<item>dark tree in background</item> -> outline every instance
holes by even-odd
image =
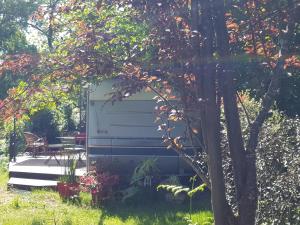
[[[48,143],[57,143],[60,141],[56,138],[60,136],[58,125],[54,117],[53,112],[47,109],[45,109],[35,113],[31,118],[31,123],[30,130],[34,133],[40,135],[38,136],[46,137]]]

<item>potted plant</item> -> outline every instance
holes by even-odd
[[[76,179],[75,173],[77,164],[77,160],[73,159],[68,159],[67,165],[65,168],[65,175],[59,178],[59,180],[57,184],[57,190],[62,198],[65,199],[70,199],[71,197],[78,196],[80,191],[79,184]]]

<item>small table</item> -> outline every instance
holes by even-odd
[[[85,142],[86,138],[85,136],[64,136],[60,137],[56,137],[59,139],[64,143],[73,144],[78,144],[78,143],[83,145],[83,142]]]
[[[64,149],[64,145],[62,144],[49,144],[47,147],[47,153],[49,153],[49,158],[44,162],[46,163],[50,161],[52,157],[55,159],[59,166],[60,164],[60,163],[56,156],[58,152],[59,153]]]
[[[85,141],[85,137],[78,136],[80,137],[72,136],[67,136],[63,137],[56,137],[61,140],[63,147],[63,153],[70,154],[79,154],[79,161],[82,161],[81,157],[81,153],[85,152],[85,149],[84,145],[80,145],[76,144],[76,141],[83,142],[81,141]]]

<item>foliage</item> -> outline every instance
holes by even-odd
[[[258,1],[251,5],[250,1],[246,2],[239,1],[230,11],[228,14],[229,21],[233,22],[231,25],[230,34],[233,41],[233,50],[238,56],[244,50],[251,53],[248,59],[243,55],[237,59],[239,63],[235,65],[237,73],[238,88],[241,90],[251,90],[251,95],[257,99],[261,98],[266,90],[268,81],[272,75],[262,64],[256,62],[263,61],[272,65],[278,56],[274,47],[280,45],[281,38],[280,33],[280,29],[288,29],[287,36],[288,40],[285,49],[290,54],[285,61],[286,76],[282,76],[280,80],[280,92],[277,97],[277,106],[279,110],[283,111],[290,116],[294,116],[300,113],[299,102],[299,95],[296,93],[299,88],[299,45],[300,41],[299,24],[295,21],[300,19],[296,15],[299,8],[295,1]],[[276,21],[276,17],[286,17],[287,24]],[[260,57],[266,54],[271,60],[265,61]],[[282,13],[277,14],[276,10],[281,7]],[[244,26],[248,29],[243,30]],[[243,5],[245,7],[238,7]]]
[[[1,192],[1,188],[7,184],[8,178],[8,158],[3,156],[0,156],[0,190]]]
[[[21,207],[20,204],[20,198],[21,197],[17,196],[12,200],[12,205],[15,209],[19,209]]]
[[[299,204],[299,187],[300,179],[299,181],[300,149],[300,132],[299,134],[300,121],[298,117],[294,119],[290,119],[283,115],[275,111],[264,127],[261,134],[257,155],[258,184],[260,192],[259,201],[259,205],[257,217],[258,223],[289,224],[296,224],[300,223]]]
[[[33,218],[31,225],[41,225],[45,224],[45,221],[38,218]]]
[[[55,63],[57,73],[70,77],[74,76],[85,77],[89,80],[98,80],[118,74],[120,83],[116,86],[120,90],[113,96],[113,100],[119,100],[146,88],[158,93],[158,101],[163,102],[158,107],[158,120],[164,121],[160,124],[160,129],[165,131],[164,140],[167,146],[174,149],[190,163],[197,173],[220,198],[216,200],[213,196],[214,208],[219,210],[215,214],[217,224],[225,221],[229,224],[235,221],[253,223],[257,202],[257,187],[255,163],[255,157],[249,157],[255,154],[259,131],[278,92],[279,86],[279,79],[292,67],[296,69],[299,65],[299,60],[295,54],[289,54],[288,37],[294,35],[295,28],[284,32],[282,27],[296,26],[293,14],[296,7],[291,7],[292,13],[288,13],[285,9],[290,2],[278,5],[282,8],[282,13],[274,14],[274,6],[267,1],[249,2],[240,2],[228,7],[215,1],[204,2],[200,1],[143,1],[131,1],[116,1],[116,9],[128,10],[131,14],[126,15],[133,20],[133,16],[149,27],[149,38],[145,43],[146,49],[151,49],[150,57],[143,63],[138,60],[144,57],[139,57],[135,60],[128,58],[122,42],[116,42],[122,46],[111,46],[113,38],[118,36],[123,37],[117,30],[111,30],[114,35],[103,35],[103,27],[109,23],[102,17],[94,14],[99,10],[105,15],[107,9],[114,9],[112,2],[102,2],[98,5],[92,3],[70,6],[66,5],[65,11],[67,16],[84,9],[80,15],[87,23],[81,24],[81,31],[76,34],[83,37],[72,51],[58,52],[60,56]],[[260,112],[251,125],[250,137],[246,139],[242,138],[236,101],[235,83],[237,68],[241,63],[235,60],[238,55],[246,55],[242,58],[253,74],[258,70],[267,73],[266,88],[261,88],[267,91],[262,103]],[[222,103],[225,109],[227,135],[234,174],[235,194],[239,202],[238,209],[241,220],[234,215],[231,209],[226,214],[228,218],[222,217],[224,208],[228,209],[226,200],[222,169],[222,159],[220,153],[220,113]],[[175,137],[173,132],[175,122],[185,122],[187,133]],[[193,143],[195,154],[191,157],[183,151],[186,139]],[[90,22],[90,18],[100,18],[105,23],[98,25]],[[60,66],[58,62],[64,62],[64,65],[70,65],[70,61],[66,61],[70,55],[71,62],[78,60],[68,68]],[[174,92],[178,97],[178,104],[172,104],[168,99],[174,98]],[[89,53],[95,53],[95,44],[98,40],[101,45],[101,49],[96,48],[96,55]],[[142,48],[137,48],[137,55],[146,55]],[[81,59],[92,59],[96,56],[98,60],[89,60],[83,63]],[[208,178],[207,162],[210,170],[210,177]],[[95,8],[94,13],[89,12],[90,7]],[[101,60],[100,67],[95,64]],[[114,14],[110,14],[115,18],[119,17]],[[248,139],[246,146],[242,144]]]
[[[142,161],[134,170],[133,174],[131,178],[131,184],[142,184],[145,186],[152,186],[152,179],[156,176],[157,176],[159,172],[159,168],[157,166],[157,158],[149,158],[149,159]]]
[[[68,156],[67,160],[65,161],[64,170],[64,175],[59,177],[58,181],[62,183],[71,184],[76,184],[77,182],[76,171],[78,160],[72,157]]]
[[[76,171],[78,160],[73,158],[68,158],[67,161],[67,165],[66,163],[65,170],[66,170],[65,174],[67,177],[67,183],[75,183],[77,182],[76,175]]]
[[[59,177],[57,185],[57,190],[63,200],[64,201],[68,201],[73,203],[74,204],[78,204],[79,200],[80,202],[79,195],[80,191],[79,184],[77,181],[76,173],[77,163],[77,159],[72,158],[69,155],[65,163],[64,171],[64,175]]]
[[[34,11],[37,7],[37,1],[15,0],[6,0],[0,2],[0,57],[4,53],[16,53],[24,51],[24,49],[28,49],[28,44],[26,40],[25,35],[21,30],[26,27],[28,18]],[[33,48],[33,46],[30,47]]]
[[[47,139],[48,143],[57,143],[58,141],[57,137],[61,134],[60,133],[58,125],[54,117],[53,112],[47,109],[45,109],[37,112],[31,116],[31,128],[30,130],[34,133]]]
[[[172,192],[175,196],[179,194],[180,193],[187,193],[189,195],[188,193],[190,192],[190,188],[182,186],[177,185],[165,184],[160,184],[157,188],[157,190],[166,190]]]
[[[212,196],[216,224],[254,224],[257,205],[256,154],[260,130],[279,91],[281,78],[291,70],[299,68],[299,59],[297,51],[291,51],[288,39],[294,37],[299,25],[295,20],[296,6],[293,1],[276,2],[275,6],[282,8],[281,13],[275,13],[274,4],[267,1],[251,1],[231,3],[227,6],[217,1],[176,1],[160,2],[146,1],[142,3],[132,0],[132,5],[140,10],[152,29],[151,44],[158,50],[153,56],[151,61],[153,68],[149,69],[139,64],[127,65],[118,85],[119,90],[113,100],[124,97],[146,88],[151,90],[158,94],[157,98],[159,102],[157,119],[160,123],[159,129],[165,131],[164,139],[167,146],[176,150],[193,168],[200,177],[206,182],[218,199]],[[263,71],[267,75],[262,88],[262,102],[259,112],[249,123],[249,134],[246,138],[242,136],[235,84],[240,65],[245,68],[253,74]],[[233,191],[237,201],[237,211],[234,215],[234,208],[230,208],[226,199],[226,189],[223,176],[227,172],[221,167],[226,155],[231,160],[233,183],[234,187]],[[230,153],[225,155],[221,154],[221,130],[220,111],[224,106],[226,137],[226,144]],[[187,132],[179,135],[173,133],[174,127],[173,122],[185,123]],[[194,155],[190,156],[184,152],[184,144],[188,140],[194,147]],[[177,93],[178,104],[167,101]],[[291,14],[285,9],[290,8]]]
[[[70,179],[69,180],[69,176],[65,174],[65,175],[59,177],[58,180],[59,182],[64,183],[68,183]]]
[[[178,152],[191,166],[212,191],[212,198],[216,224],[254,224],[258,195],[256,160],[259,133],[279,92],[280,81],[299,69],[299,17],[297,13],[299,6],[294,0],[238,1],[228,2],[194,0],[190,1],[180,0],[171,1],[149,0],[125,0],[123,1],[71,1],[61,5],[61,32],[62,40],[54,44],[55,48],[52,54],[46,56],[42,61],[41,72],[31,78],[44,84],[43,89],[49,84],[55,84],[62,88],[64,82],[70,90],[81,82],[97,82],[109,77],[118,76],[117,92],[112,96],[112,101],[121,100],[145,88],[158,94],[157,120],[160,122],[159,129],[165,131],[163,138],[167,146]],[[253,92],[260,89],[256,96],[262,99],[260,110],[249,122],[248,137],[242,136],[239,111],[237,105],[236,80],[240,77],[241,86],[247,86],[249,76],[254,76]],[[227,159],[231,162],[232,188],[237,204],[237,208],[229,207],[225,194],[227,193],[223,177],[227,168],[222,167],[222,162]],[[35,88],[23,88],[24,96],[17,89],[11,89],[9,98],[19,106],[26,97],[39,91]],[[225,120],[225,142],[229,151],[221,155],[221,127],[220,112],[224,106]],[[5,115],[23,115],[26,108],[9,106]],[[177,123],[185,123],[186,131],[178,136],[173,130]],[[194,155],[188,155],[184,150],[187,142],[194,147]],[[22,63],[18,64],[14,63],[11,67],[15,70],[24,67]],[[6,61],[1,68],[6,69],[11,64]],[[173,103],[168,99],[174,99],[175,92],[178,100]],[[291,91],[286,97],[294,96],[296,91]],[[23,97],[14,101],[19,94]],[[255,76],[263,74],[258,80]],[[9,97],[1,106],[7,104]]]
[[[0,172],[1,174],[7,172],[8,168],[8,158],[3,156],[2,156],[0,158]]]
[[[88,173],[81,177],[80,178],[80,186],[83,191],[88,192],[92,194],[92,204],[95,206],[99,206],[100,203],[103,203],[103,201],[111,199],[113,196],[113,189],[119,182],[119,176],[117,175],[112,175],[107,172],[103,172],[89,171]]]
[[[102,173],[94,171],[91,171],[84,175],[85,176],[80,177],[80,182],[82,189],[86,192],[96,193],[99,192],[104,191],[108,189],[110,189],[117,184],[118,184],[119,180],[119,177],[116,175],[111,175],[107,172],[102,172]]]
[[[155,184],[155,177],[156,179],[159,173],[159,169],[156,162],[158,158],[150,158],[143,161],[138,165],[137,165],[132,174],[129,187],[122,191],[123,195],[122,201],[124,202],[125,201],[135,196],[136,195],[143,193],[151,192]]]
[[[90,193],[88,192],[89,193],[82,191],[81,190],[79,197],[82,207],[90,207],[92,201],[92,197]]]
[[[81,80],[87,80],[92,81],[102,80],[102,77],[110,77],[118,72],[122,67],[124,62],[128,60],[138,60],[140,56],[136,54],[143,48],[143,42],[147,34],[147,27],[142,21],[132,16],[137,14],[132,8],[128,7],[119,8],[117,6],[102,4],[93,1],[82,4],[79,2],[69,2],[62,7],[61,14],[61,26],[64,27],[64,40],[53,43],[56,47],[50,59],[44,62],[54,69],[53,78],[59,80],[65,80],[65,83],[74,82],[81,82]]]
[[[70,105],[66,105],[68,106],[65,106],[63,110],[64,110],[65,122],[65,124],[63,130],[66,131],[70,132],[71,131],[75,131],[76,129],[75,121],[74,120],[72,116],[73,116],[73,110],[71,106]]]
[[[97,175],[95,171],[89,171],[89,172],[84,175],[85,176],[80,177],[80,183],[81,187],[84,192],[97,192],[99,188],[97,187],[98,185],[97,179]]]
[[[14,149],[15,153],[23,152],[24,148],[24,144],[25,144],[23,135],[24,125],[16,120],[16,126],[14,129],[14,122],[15,121],[11,120],[10,121],[6,121],[6,123],[0,124],[0,155],[3,154],[7,155],[12,144],[14,144]],[[14,143],[10,142],[14,140]]]
[[[193,199],[194,195],[198,192],[203,192],[206,186],[206,184],[205,183],[195,187],[195,183],[197,178],[197,175],[194,175],[196,176],[190,178],[191,183],[191,188],[182,186],[181,185],[171,184],[161,184],[157,186],[157,190],[165,190],[170,192],[175,196],[176,196],[181,193],[186,193],[189,198],[189,208],[190,216],[188,219],[189,224],[193,224],[190,222],[192,222],[191,218],[193,209]]]
[[[35,56],[36,50],[35,46],[28,44],[26,39],[25,30],[27,26],[28,17],[32,14],[37,7],[37,1],[15,0],[6,0],[0,2],[0,103],[1,117],[4,117],[2,110],[4,104],[8,104],[10,108],[14,108],[14,105],[10,106],[8,102],[10,100],[3,101],[8,95],[9,89],[17,86],[20,81],[27,80],[29,75],[27,69],[34,67],[37,61]],[[10,112],[11,116],[11,117],[15,114]]]
[[[259,193],[259,205],[257,213],[257,224],[295,224],[299,223],[299,214],[297,211],[297,203],[299,199],[299,170],[299,160],[300,156],[299,147],[299,118],[290,118],[274,109],[273,109],[261,130],[257,152],[257,170]],[[242,117],[241,118],[242,126],[245,138],[247,140],[249,129],[248,119],[254,118],[260,108],[260,103],[251,98],[247,92],[243,92],[241,96],[245,108],[240,108]],[[224,169],[228,193],[227,197],[232,205],[236,205],[236,200],[232,190],[234,187],[232,184],[233,180],[232,171],[232,163],[228,157],[224,157]],[[228,149],[225,142],[223,142],[224,155],[228,155]]]
[[[60,1],[50,1],[40,6],[37,11],[32,17],[29,25],[39,30],[49,38],[51,39],[52,53],[43,54],[39,63],[40,58],[29,55],[24,55],[9,57],[0,65],[0,74],[4,71],[12,71],[13,74],[26,74],[26,76],[19,80],[12,76],[8,76],[9,80],[1,84],[9,84],[3,94],[2,98],[6,97],[6,99],[0,102],[1,117],[8,121],[15,113],[20,120],[28,120],[33,115],[42,110],[49,109],[60,111],[67,105],[73,105],[76,100],[80,84],[88,80],[98,80],[97,74],[101,73],[110,76],[110,72],[105,73],[105,70],[112,71],[112,67],[122,67],[123,61],[129,58],[135,61],[138,57],[136,52],[143,47],[142,43],[146,37],[146,25],[138,20],[134,20],[132,16],[135,12],[131,9],[127,7],[120,10],[116,7],[105,5],[97,10],[94,10],[97,6],[95,2],[90,2],[83,5],[78,2],[70,2],[66,1],[62,5]],[[56,42],[54,37],[50,37],[50,28],[61,37]],[[59,125],[70,125],[69,121],[67,116],[65,121]],[[90,39],[92,33],[99,35],[96,39]],[[52,12],[54,17],[51,23],[49,16]],[[83,45],[89,41],[89,47]],[[97,66],[95,71],[93,66]],[[60,114],[60,118],[65,117]],[[78,50],[81,45],[83,48]],[[5,92],[9,89],[8,93]]]

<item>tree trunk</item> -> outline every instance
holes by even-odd
[[[205,124],[206,130],[204,131],[206,134],[206,139],[205,141],[207,149],[208,157],[208,162],[209,174],[211,182],[212,206],[216,225],[222,225],[229,224],[227,222],[226,210],[225,212],[226,206],[225,187],[222,167],[222,163],[220,143],[220,120],[216,103],[216,87],[215,82],[214,69],[213,65],[205,65],[204,72],[204,82],[205,104]]]
[[[218,0],[214,0],[215,26],[216,33],[217,49],[221,59],[219,67],[220,77],[222,88],[227,129],[230,154],[232,159],[234,179],[235,183],[237,202],[238,202],[239,224],[244,225],[251,225],[255,224],[255,218],[257,206],[257,192],[256,169],[255,153],[246,158],[246,150],[245,152],[241,128],[240,119],[237,106],[236,93],[234,82],[233,71],[230,64],[224,61],[230,59],[229,42],[228,32],[226,26],[224,5],[223,1]]]
[[[222,157],[220,143],[221,143],[220,130],[220,116],[216,98],[217,91],[216,86],[215,65],[212,61],[213,55],[213,46],[214,34],[209,2],[207,1],[201,1],[201,21],[203,44],[201,58],[202,76],[203,85],[201,86],[203,95],[201,99],[204,103],[205,117],[203,121],[205,129],[201,132],[205,133],[205,144],[208,157],[208,162],[209,174],[211,182],[212,206],[214,214],[215,224],[218,225],[224,225],[229,224],[227,215],[228,213],[226,209],[228,209],[225,192],[225,185],[222,164]]]

